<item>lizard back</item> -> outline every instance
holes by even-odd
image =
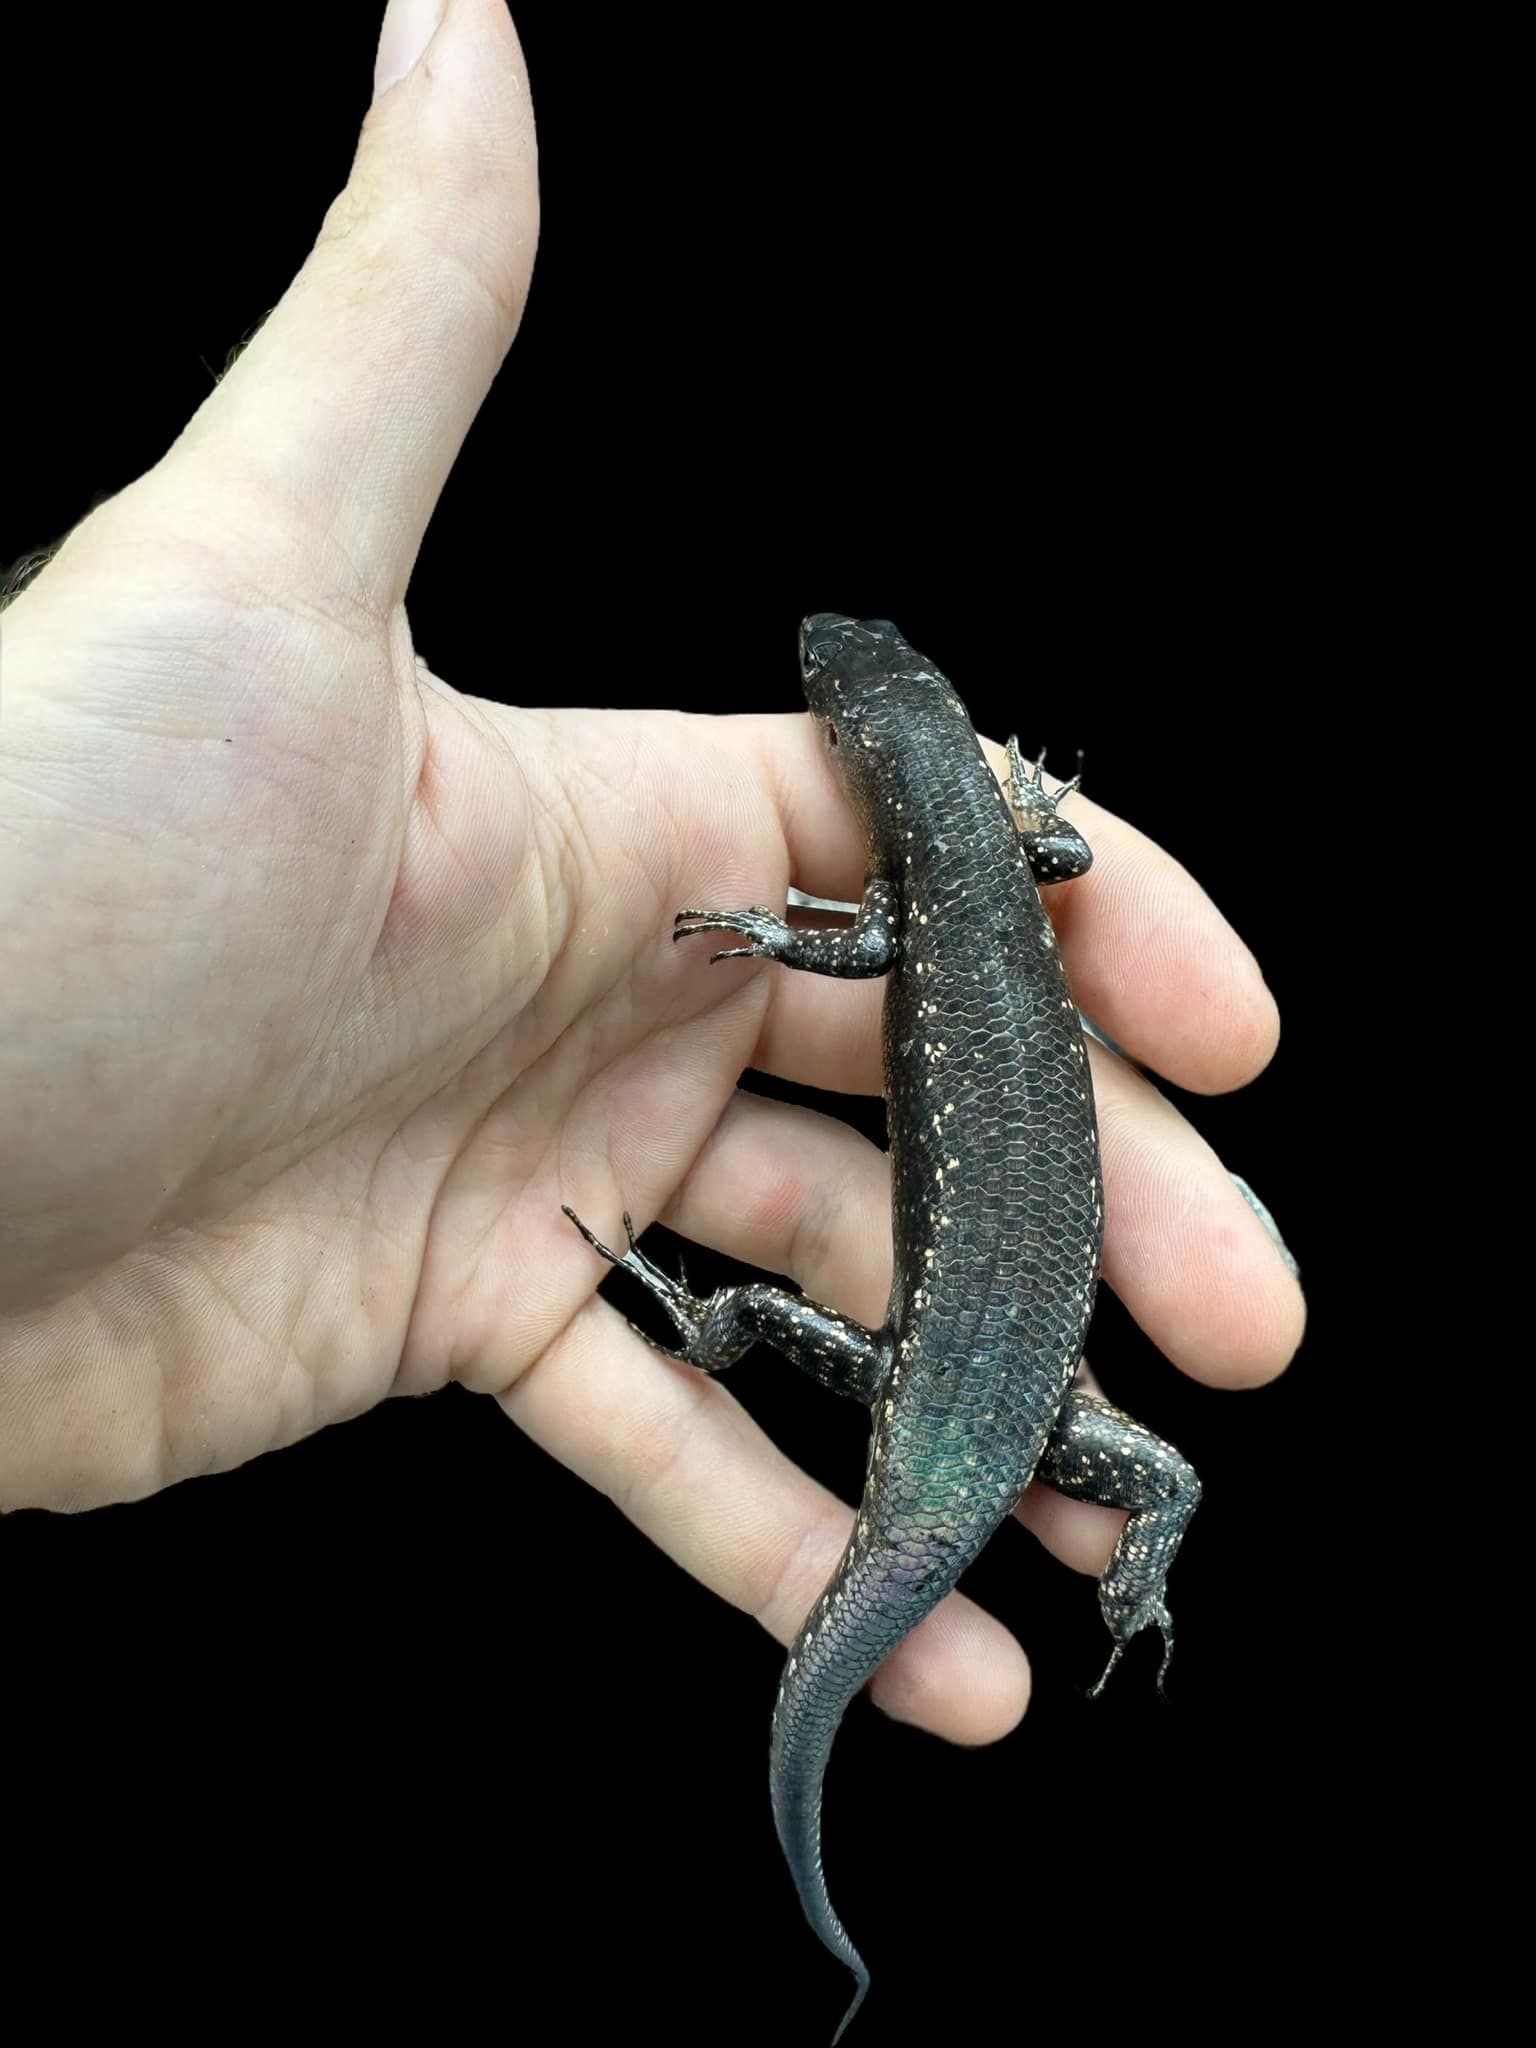
[[[597,1253],[634,1275],[666,1309],[682,1341],[673,1356],[718,1373],[764,1340],[822,1384],[867,1404],[874,1414],[865,1489],[843,1557],[791,1645],[774,1713],[770,1777],[777,1832],[809,1924],[858,1981],[837,2040],[862,2003],[870,1976],[831,1905],[822,1868],[820,1820],[824,1771],[845,1707],[881,1661],[952,1587],[1037,1471],[1068,1496],[1126,1510],[1128,1517],[1099,1581],[1099,1606],[1114,1643],[1098,1692],[1131,1639],[1150,1626],[1162,1633],[1164,1672],[1174,1643],[1165,1577],[1201,1495],[1197,1475],[1176,1450],[1112,1405],[1072,1384],[1097,1284],[1103,1213],[1093,1093],[1083,1035],[1037,885],[1083,873],[1092,856],[1072,826],[1045,790],[1039,763],[1030,777],[1011,739],[1006,798],[952,686],[888,623],[821,613],[803,622],[801,656],[807,702],[863,825],[868,856],[862,905],[851,928],[794,928],[769,907],[679,910],[673,940],[723,932],[744,941],[712,953],[712,963],[769,957],[787,968],[850,979],[888,976],[882,1024],[893,1199],[893,1280],[885,1320],[876,1331],[786,1288],[756,1281],[697,1297],[643,1254],[626,1214],[627,1252],[612,1250],[573,1211],[566,1212]]]
[[[828,1902],[820,1861],[820,1786],[842,1711],[880,1662],[954,1584],[1027,1486],[1078,1365],[1100,1266],[1102,1199],[1092,1087],[1082,1032],[1019,828],[953,686],[893,631],[811,619],[806,625],[806,695],[865,829],[870,881],[884,884],[898,944],[887,982],[882,1026],[893,1196],[893,1282],[884,1332],[890,1364],[876,1398],[865,1492],[846,1552],[792,1648],[775,1711],[771,1772],[776,1821],[804,1906],[825,1940],[864,1981],[860,1963]]]

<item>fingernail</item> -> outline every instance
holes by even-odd
[[[1229,1171],[1230,1177],[1239,1193],[1253,1213],[1257,1216],[1293,1277],[1299,1279],[1299,1265],[1287,1246],[1270,1212],[1242,1177]]]
[[[380,35],[375,66],[374,97],[375,101],[410,72],[424,52],[441,20],[444,0],[389,0]]]
[[[1115,1041],[1083,1011],[1079,1010],[1078,1015],[1080,1024],[1084,1032],[1134,1069],[1140,1071],[1138,1063]]]

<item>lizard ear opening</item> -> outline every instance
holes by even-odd
[[[836,748],[839,743],[838,733],[835,725],[829,722],[826,728],[826,743],[829,748]]]

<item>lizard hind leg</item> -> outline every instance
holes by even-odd
[[[1088,1696],[1098,1697],[1129,1641],[1145,1627],[1158,1627],[1164,1647],[1156,1684],[1161,1694],[1173,1649],[1173,1627],[1164,1596],[1166,1576],[1200,1499],[1200,1483],[1191,1466],[1175,1449],[1104,1400],[1074,1391],[1065,1403],[1041,1459],[1036,1476],[1067,1496],[1129,1511],[1129,1518],[1098,1584],[1101,1612],[1114,1640],[1110,1659]]]
[[[662,1344],[634,1323],[629,1324],[653,1349],[711,1374],[725,1370],[761,1340],[827,1388],[869,1406],[877,1398],[890,1363],[888,1340],[838,1312],[785,1289],[758,1282],[729,1286],[703,1296],[692,1294],[684,1274],[676,1281],[639,1248],[628,1212],[623,1217],[629,1249],[621,1255],[602,1242],[568,1205],[562,1210],[591,1247],[614,1266],[634,1276],[663,1307],[682,1340],[676,1349]]]

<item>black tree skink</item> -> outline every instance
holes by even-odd
[[[723,931],[743,940],[712,958],[764,957],[832,977],[887,976],[882,1040],[892,1167],[894,1279],[884,1326],[872,1331],[782,1288],[754,1283],[696,1298],[638,1251],[612,1252],[567,1211],[601,1254],[632,1273],[663,1303],[683,1340],[675,1356],[715,1373],[764,1340],[825,1384],[870,1406],[874,1420],[865,1490],[847,1550],[792,1646],[775,1708],[770,1789],[780,1839],[809,1923],[859,1982],[838,2039],[868,1990],[868,1972],[830,1904],[820,1854],[821,1788],[831,1745],[846,1706],[884,1658],[957,1581],[1036,1475],[1071,1496],[1131,1511],[1098,1590],[1114,1645],[1100,1687],[1132,1635],[1154,1624],[1172,1654],[1164,1579],[1200,1496],[1197,1476],[1177,1452],[1105,1402],[1073,1389],[1099,1273],[1103,1199],[1092,1085],[1082,1030],[1037,886],[1084,873],[1092,855],[1055,806],[1076,784],[1050,796],[1010,740],[1006,797],[951,686],[889,623],[818,613],[800,629],[805,696],[865,830],[867,865],[862,905],[851,928],[793,929],[770,909],[679,911],[673,936]]]

